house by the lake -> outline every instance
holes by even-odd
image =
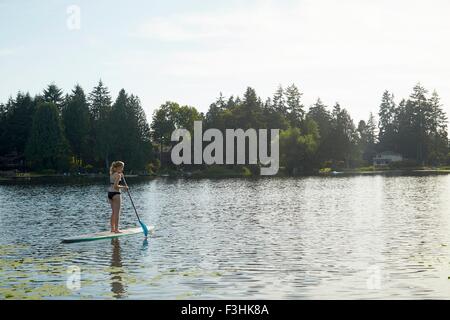
[[[385,152],[377,153],[373,159],[373,165],[376,166],[383,166],[388,165],[393,162],[402,161],[403,159],[402,155],[401,154],[390,151],[383,151]]]

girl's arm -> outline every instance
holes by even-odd
[[[128,188],[127,186],[123,186],[119,185],[119,183],[121,179],[121,174],[116,173],[115,176],[114,184],[114,188],[117,190],[123,189],[127,189]]]

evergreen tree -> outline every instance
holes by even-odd
[[[229,97],[228,104],[225,100],[221,92],[216,101],[211,104],[207,113],[205,117],[205,129],[212,128],[216,128],[223,131],[227,128],[226,123],[231,113],[230,109],[233,102],[233,97]]]
[[[279,86],[275,93],[273,97],[273,108],[278,112],[285,116],[287,116],[287,106],[286,104],[284,90],[280,84]]]
[[[315,104],[310,107],[306,117],[314,120],[317,124],[320,138],[319,139],[319,144],[316,156],[316,161],[321,165],[326,161],[332,159],[331,148],[332,141],[331,137],[332,131],[332,118],[330,113],[327,108],[323,103],[319,97]]]
[[[395,145],[396,147],[394,151],[399,152],[404,158],[411,159],[416,159],[416,139],[414,130],[413,125],[413,112],[410,104],[407,104],[406,100],[402,99],[397,108],[396,113],[397,120],[396,121],[397,133],[395,137]]]
[[[76,85],[71,94],[67,99],[67,102],[62,112],[62,117],[65,131],[65,135],[71,147],[72,151],[77,158],[85,161],[88,157],[89,147],[90,119],[89,108],[84,91],[79,85]]]
[[[226,104],[226,109],[231,110],[235,109],[241,102],[239,97],[234,97],[235,96],[231,95]]]
[[[264,127],[268,129],[279,129],[284,130],[289,127],[289,122],[286,118],[284,113],[278,111],[274,106],[272,99],[268,98],[264,104],[262,109],[262,123],[264,123]]]
[[[379,135],[380,151],[397,151],[398,149],[396,146],[396,136],[397,132],[395,122],[397,121],[396,116],[396,112],[397,112],[393,94],[386,90],[383,94],[382,99],[379,110]]]
[[[248,87],[244,95],[242,102],[237,105],[233,110],[234,120],[234,127],[237,128],[247,129],[250,128],[257,129],[263,127],[262,118],[262,104],[260,99],[253,88]]]
[[[60,117],[56,105],[52,103],[40,103],[35,113],[29,139],[25,150],[26,158],[32,168],[40,170],[44,169],[67,170],[68,156],[69,149],[64,134]]]
[[[93,88],[92,92],[89,95],[89,103],[91,119],[90,145],[94,147],[91,152],[92,156],[103,162],[107,171],[109,169],[111,152],[113,141],[110,134],[109,119],[111,111],[111,105],[112,103],[110,93],[101,80],[100,80],[97,86]]]
[[[372,161],[376,154],[377,135],[376,131],[377,127],[377,124],[374,116],[372,112],[370,112],[366,127],[367,137],[367,145],[363,153],[363,159],[367,161],[372,162]]]
[[[19,92],[15,99],[10,98],[4,109],[4,117],[5,125],[3,135],[1,139],[2,141],[2,145],[3,153],[17,152],[19,155],[24,153],[32,122],[33,116],[35,109],[35,105],[33,100],[28,93],[24,94]]]
[[[302,122],[304,118],[304,107],[301,103],[301,98],[302,94],[294,84],[290,85],[285,91],[286,102],[288,115],[287,117],[289,120],[292,126],[296,127],[300,127]]]
[[[413,159],[420,164],[430,163],[435,164],[442,163],[446,157],[448,149],[447,134],[447,117],[441,106],[438,94],[434,91],[430,99],[427,98],[428,91],[419,83],[413,88],[413,92],[407,100],[403,99],[399,105],[395,107],[392,96],[386,91],[383,96],[379,114],[380,115],[379,126],[379,149],[386,150],[391,150],[399,152],[407,159]]]
[[[367,141],[369,145],[375,146],[377,139],[376,131],[377,125],[375,118],[372,112],[370,112],[366,127],[368,128],[366,129],[367,135]]]
[[[132,113],[134,117],[135,124],[137,128],[137,134],[140,140],[147,143],[151,141],[151,136],[150,127],[147,121],[146,115],[144,110],[142,107],[139,97],[135,96],[136,95],[131,94],[128,102]]]
[[[375,119],[372,113],[370,113],[367,123],[363,120],[359,122],[357,130],[359,135],[359,139],[358,143],[359,151],[362,157],[362,159],[368,162],[371,162],[376,153],[376,126]]]
[[[429,100],[431,111],[430,140],[430,151],[428,157],[428,162],[434,164],[443,163],[446,159],[448,152],[447,116],[443,110],[439,95],[436,91],[433,91],[431,98]]]
[[[55,104],[57,107],[61,115],[62,108],[64,102],[63,91],[53,83],[49,84],[46,89],[44,89],[43,93],[43,97],[42,97],[45,102],[49,102]]]
[[[150,128],[147,121],[145,113],[141,105],[140,99],[136,95],[131,94],[128,99],[127,104],[127,114],[129,115],[127,128],[129,126],[129,143],[130,153],[129,155],[131,167],[142,171],[153,157],[153,150],[151,142],[151,135]]]
[[[112,107],[109,119],[109,134],[113,143],[111,152],[115,159],[121,159],[125,161],[129,159],[130,153],[134,148],[135,146],[130,144],[135,142],[136,133],[135,128],[131,128],[130,121],[131,116],[128,112],[127,104],[128,102],[128,96],[123,88],[121,89]]]
[[[410,118],[412,121],[412,130],[416,152],[416,159],[418,163],[423,164],[427,158],[429,144],[427,142],[428,134],[432,127],[433,120],[431,107],[426,96],[428,92],[419,82],[413,89],[413,91],[406,103],[408,111],[412,113]]]
[[[332,116],[331,143],[330,142],[332,159],[336,161],[344,161],[346,166],[349,167],[354,154],[356,143],[356,130],[353,121],[348,113],[344,108],[343,110],[337,102],[333,109]]]

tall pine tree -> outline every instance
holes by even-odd
[[[112,150],[113,141],[110,134],[109,119],[112,107],[112,102],[110,94],[108,90],[100,79],[98,86],[94,87],[88,98],[91,117],[91,122],[90,145],[94,147],[91,153],[99,162],[103,162],[105,170],[108,170],[110,164],[111,148]]]
[[[32,168],[40,170],[43,169],[67,170],[69,149],[63,131],[62,124],[56,104],[50,103],[40,103],[35,113],[29,139],[25,150],[26,158]]]
[[[379,147],[380,151],[398,151],[398,148],[396,146],[396,136],[397,132],[395,123],[399,119],[396,119],[397,115],[396,112],[397,112],[393,94],[386,90],[383,94],[381,103],[379,109],[379,123],[378,121],[379,133],[378,137],[379,141]]]
[[[285,93],[286,101],[288,116],[287,116],[290,122],[293,127],[300,127],[302,122],[304,119],[304,113],[305,115],[304,107],[301,103],[301,98],[302,94],[294,84],[286,88]]]
[[[89,109],[85,94],[80,85],[76,85],[68,99],[62,112],[62,116],[65,132],[65,134],[73,152],[77,159],[84,160],[88,159],[89,147],[90,120]]]
[[[27,141],[32,124],[34,111],[35,111],[35,103],[28,93],[24,94],[19,92],[15,99],[10,98],[4,109],[4,118],[5,124],[3,134],[1,139],[2,141],[2,145],[3,153],[16,153],[20,155],[24,153]]]
[[[44,89],[42,99],[43,97],[43,101],[52,103],[56,105],[60,114],[61,114],[64,101],[63,90],[59,88],[56,84],[52,83],[48,85],[46,89]]]

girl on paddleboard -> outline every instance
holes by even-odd
[[[120,233],[119,226],[119,217],[121,209],[121,189],[129,190],[128,188],[123,182],[123,178],[124,162],[120,161],[114,161],[110,168],[110,185],[108,191],[108,199],[112,209],[111,221],[111,232],[116,233]]]

